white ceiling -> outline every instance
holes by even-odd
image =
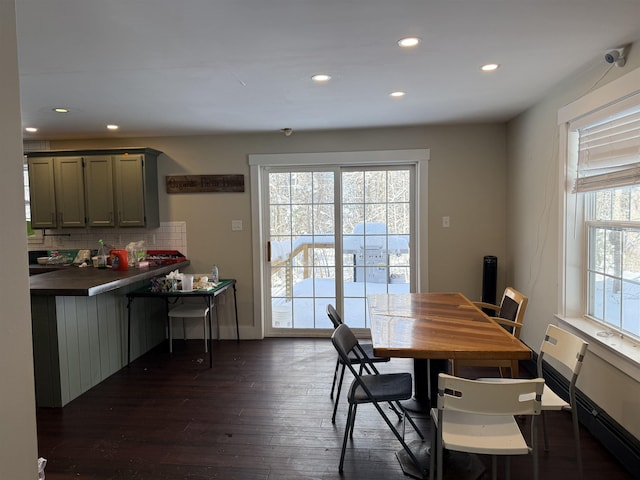
[[[46,139],[182,135],[245,132],[277,132],[281,129],[311,130],[508,120],[540,99],[554,85],[571,74],[593,68],[605,70],[604,51],[640,39],[640,0],[16,0],[23,126],[39,127],[38,134],[25,134],[25,139]],[[422,37],[422,43],[412,50],[400,49],[395,42],[408,34]],[[309,78],[316,73],[330,73],[333,78],[328,84],[316,85]],[[490,75],[478,69],[487,62],[498,62],[502,68]],[[59,105],[70,108],[69,114],[56,114],[51,110]],[[398,90],[407,92],[404,98],[392,99],[388,93]],[[121,126],[115,134],[104,129],[108,122]]]

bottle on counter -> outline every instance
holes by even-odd
[[[107,257],[102,238],[99,241],[99,247],[97,253],[97,262],[98,268],[106,268],[107,266]]]
[[[216,283],[220,282],[219,281],[219,274],[217,265],[214,265],[212,269],[211,276],[211,282]]]

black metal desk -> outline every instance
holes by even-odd
[[[169,299],[186,298],[193,298],[197,297],[204,298],[208,306],[209,346],[210,367],[211,369],[213,361],[212,344],[212,311],[215,309],[216,320],[218,324],[218,339],[219,337],[219,321],[216,297],[223,293],[229,288],[233,289],[237,341],[239,341],[239,329],[237,303],[236,279],[223,279],[214,287],[210,289],[194,290],[187,292],[183,292],[179,290],[163,292],[153,292],[150,285],[138,289],[127,293],[128,329],[128,348],[127,367],[130,363],[131,347],[131,304],[134,298],[141,297],[161,298],[165,301],[167,316],[167,322],[172,321],[168,316],[168,311]]]

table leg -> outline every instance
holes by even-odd
[[[449,360],[435,359],[430,359],[428,367],[429,391],[430,406],[433,408],[437,408],[438,383],[438,379],[439,373],[448,373],[449,364]]]
[[[237,337],[237,341],[238,343],[240,339],[239,334],[239,328],[238,315],[237,300],[236,285],[234,282],[233,287],[234,301],[235,313],[236,331]]]
[[[430,406],[429,375],[429,364],[430,360],[424,359],[414,359],[414,373],[413,377],[414,385],[414,395],[412,399],[402,402],[403,407],[411,413],[415,413],[428,414]]]
[[[172,353],[172,319],[169,315],[169,301],[167,297],[164,297],[165,307],[165,317],[167,320],[167,330],[169,338],[169,349],[171,355]]]
[[[216,303],[214,297],[213,302],[211,296],[207,296],[208,315],[209,331],[209,339],[208,337],[209,346],[210,368],[212,368],[213,358],[213,353],[212,330],[212,308]]]

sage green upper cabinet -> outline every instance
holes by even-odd
[[[85,227],[85,211],[83,169],[82,157],[74,156],[60,158],[56,157],[30,158],[28,160],[30,191],[31,218],[32,228]]]
[[[58,219],[57,224],[58,228],[75,227],[83,227],[86,225],[85,212],[85,206],[83,164],[83,159],[80,155],[76,157],[54,157],[54,170],[55,192]]]
[[[42,158],[28,158],[28,165],[31,218],[31,224],[33,228],[53,228],[57,227],[56,218],[55,191],[54,184],[54,160],[50,157],[44,157]]]
[[[117,210],[117,224],[122,227],[144,227],[159,227],[158,189],[157,180],[157,155],[142,155],[125,154],[114,156],[115,186],[115,191]]]
[[[111,227],[115,225],[114,191],[113,184],[113,166],[112,157],[108,155],[85,156],[84,184],[87,219],[87,225],[95,227]]]
[[[83,150],[27,152],[29,170],[32,222],[33,228],[102,227],[137,227],[158,228],[159,222],[157,160],[161,152],[148,148]]]

